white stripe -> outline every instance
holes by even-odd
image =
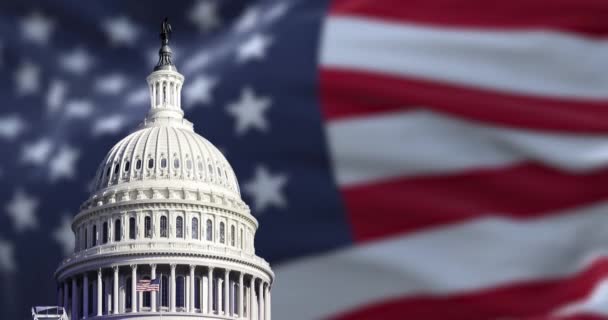
[[[325,23],[321,51],[321,63],[326,66],[345,68],[449,82],[461,85],[478,87],[514,93],[559,97],[575,97],[593,99],[607,99],[608,92],[608,42],[570,34],[546,31],[495,31],[433,27],[391,23],[363,18],[332,16]]]
[[[339,185],[347,186],[404,176],[443,174],[470,169],[497,167],[513,164],[526,160],[531,160],[564,170],[576,172],[597,169],[608,164],[608,136],[547,133],[538,131],[510,129],[483,125],[477,122],[466,121],[429,111],[420,110],[378,114],[361,118],[349,118],[331,121],[327,125],[327,133],[330,152],[332,156],[335,177]]]
[[[319,319],[342,312],[359,308],[389,298],[412,296],[424,294],[448,295],[535,280],[557,279],[568,276],[579,271],[599,256],[608,254],[608,202],[590,207],[564,212],[560,215],[522,221],[488,217],[457,225],[453,225],[411,235],[403,236],[353,247],[333,253],[304,259],[275,267],[276,281],[273,287],[273,314],[278,319],[302,320]]]

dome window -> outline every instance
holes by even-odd
[[[85,226],[84,231],[84,249],[87,249],[88,247],[88,230]]]
[[[136,239],[136,219],[133,217],[132,216],[129,220],[129,238],[132,239]]]
[[[119,242],[117,241],[121,241],[121,221],[120,219],[116,219],[114,223],[114,241]]]
[[[206,240],[209,241],[213,241],[213,225],[211,220],[209,218],[206,222]]]
[[[191,170],[192,168],[192,162],[189,158],[186,162],[186,166],[188,170]]]
[[[119,164],[116,164],[114,169],[114,173],[115,175],[118,174],[119,170]]]
[[[199,171],[203,171],[203,165],[202,161],[199,160],[198,163],[198,169]]]
[[[218,166],[217,170],[219,178],[220,177],[222,177],[222,173],[220,168]]]
[[[97,226],[95,225],[93,225],[92,232],[92,247],[96,246],[97,244]]]
[[[179,159],[175,158],[177,159],[174,159],[174,168],[178,169],[180,167],[180,163]]]
[[[152,158],[148,160],[148,169],[153,169],[154,167],[154,158],[153,160]]]
[[[127,161],[125,162],[124,171],[127,172],[130,170],[130,161]]]
[[[146,238],[152,238],[152,233],[151,218],[150,216],[146,216],[144,222],[144,227],[145,229],[144,233]]]
[[[111,171],[111,166],[108,166],[106,173],[106,177],[108,177],[110,175]]]
[[[225,242],[225,226],[224,222],[221,222],[220,225],[220,243],[224,244]]]
[[[162,216],[160,219],[160,236],[166,238],[168,237],[167,228],[167,218],[166,216]]]
[[[142,166],[142,162],[141,159],[137,159],[136,164],[136,169],[139,170],[140,170]]]
[[[193,219],[192,217],[192,239],[194,239],[198,240],[199,238],[199,227],[198,220],[195,216]]]
[[[231,232],[230,236],[231,246],[235,246],[236,244],[236,238],[235,240],[236,234],[235,227],[233,224],[231,227]]]
[[[108,223],[106,222],[103,223],[102,236],[102,243],[105,244],[108,242]]]
[[[208,168],[210,174],[213,172],[212,167],[211,163],[210,165],[209,163]]]
[[[167,160],[166,158],[162,158],[161,161],[161,168],[166,168],[167,166]]]
[[[181,217],[177,217],[176,220],[176,237],[179,238],[183,238],[183,218]]]

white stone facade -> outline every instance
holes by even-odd
[[[241,198],[236,175],[221,152],[208,141],[194,132],[192,123],[183,118],[180,95],[184,78],[171,64],[171,68],[158,68],[147,78],[151,97],[151,111],[138,129],[115,145],[106,156],[98,170],[92,195],[83,204],[72,225],[76,240],[75,252],[63,261],[56,271],[59,305],[64,306],[72,319],[157,319],[162,315],[162,319],[248,319],[265,320],[271,318],[271,290],[274,275],[268,263],[255,254],[254,238],[258,224]],[[162,278],[161,292],[136,292],[138,280]]]

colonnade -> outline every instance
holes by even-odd
[[[68,311],[71,320],[92,318],[101,315],[128,313],[184,313],[218,315],[228,318],[259,320],[271,320],[271,303],[270,284],[265,280],[257,276],[226,268],[194,265],[162,264],[118,265],[89,271],[64,279],[58,288],[59,303]],[[137,284],[139,280],[156,278],[161,278],[160,291],[145,292],[137,291]]]

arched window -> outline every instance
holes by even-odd
[[[92,232],[92,246],[96,246],[97,244],[97,229],[96,225],[93,225]]]
[[[201,305],[200,304],[201,300],[200,296],[201,282],[201,278],[197,277],[196,277],[194,282],[194,293],[195,309],[201,309]]]
[[[160,236],[166,238],[168,237],[167,228],[167,217],[165,216],[161,216],[160,221]]]
[[[240,232],[240,248],[243,249],[244,247],[244,241],[243,230],[241,227]]]
[[[177,217],[176,220],[176,237],[179,238],[183,238],[183,218],[181,217]]]
[[[102,243],[105,244],[108,242],[108,223],[106,222],[103,223],[102,236]]]
[[[198,220],[195,216],[193,219],[192,217],[192,239],[199,239],[199,227]]]
[[[168,277],[164,275],[161,278],[161,287],[160,289],[162,290],[161,295],[161,306],[164,307],[168,307],[169,295],[169,284]]]
[[[137,159],[136,164],[136,169],[139,170],[141,169],[142,163],[141,159]]]
[[[111,165],[107,167],[106,176],[106,177],[110,177],[109,176],[111,172]]]
[[[129,239],[136,239],[136,219],[133,217],[132,216],[129,220]]]
[[[212,166],[210,163],[208,166],[209,173],[210,173],[214,172],[212,170]]]
[[[174,168],[176,168],[176,169],[180,167],[180,163],[179,159],[175,158],[174,161]]]
[[[115,166],[114,173],[115,175],[118,174],[119,170],[119,164],[116,164]]]
[[[191,170],[192,168],[192,162],[189,158],[186,162],[186,166],[188,170]]]
[[[84,249],[87,249],[88,247],[88,230],[85,226],[84,233]]]
[[[185,301],[184,296],[185,298],[185,294],[184,287],[185,289],[184,277],[179,275],[176,279],[176,307],[181,308],[185,307]]]
[[[132,281],[130,276],[126,278],[126,283],[125,288],[126,286],[125,295],[125,308],[130,309],[131,309],[132,305],[131,295],[132,289]],[[102,281],[102,283],[104,282],[106,281]],[[107,299],[103,299],[101,300],[105,300]]]
[[[225,226],[224,222],[220,222],[220,243],[225,243]]]
[[[150,308],[151,306],[151,292],[149,291],[144,291],[142,296],[143,300],[142,305],[144,308]],[[141,279],[144,280],[150,280],[150,278],[149,276],[145,276]]]
[[[203,171],[203,164],[199,159],[198,164],[198,169],[199,171]]]
[[[154,167],[154,159],[150,158],[148,161],[148,169],[153,169]]]
[[[211,220],[209,218],[206,223],[206,240],[211,241],[213,241],[213,225]]]
[[[230,239],[231,243],[231,246],[235,246],[236,245],[236,241],[235,236],[236,238],[235,226],[233,226],[235,225],[231,226],[231,235],[230,233],[231,241]]]
[[[121,223],[120,219],[116,219],[114,223],[114,241],[121,241]]]
[[[161,168],[166,168],[167,166],[167,160],[166,158],[162,158],[161,161]]]
[[[146,216],[144,220],[145,233],[145,237],[148,238],[152,238],[152,233],[151,218],[150,216]]]

